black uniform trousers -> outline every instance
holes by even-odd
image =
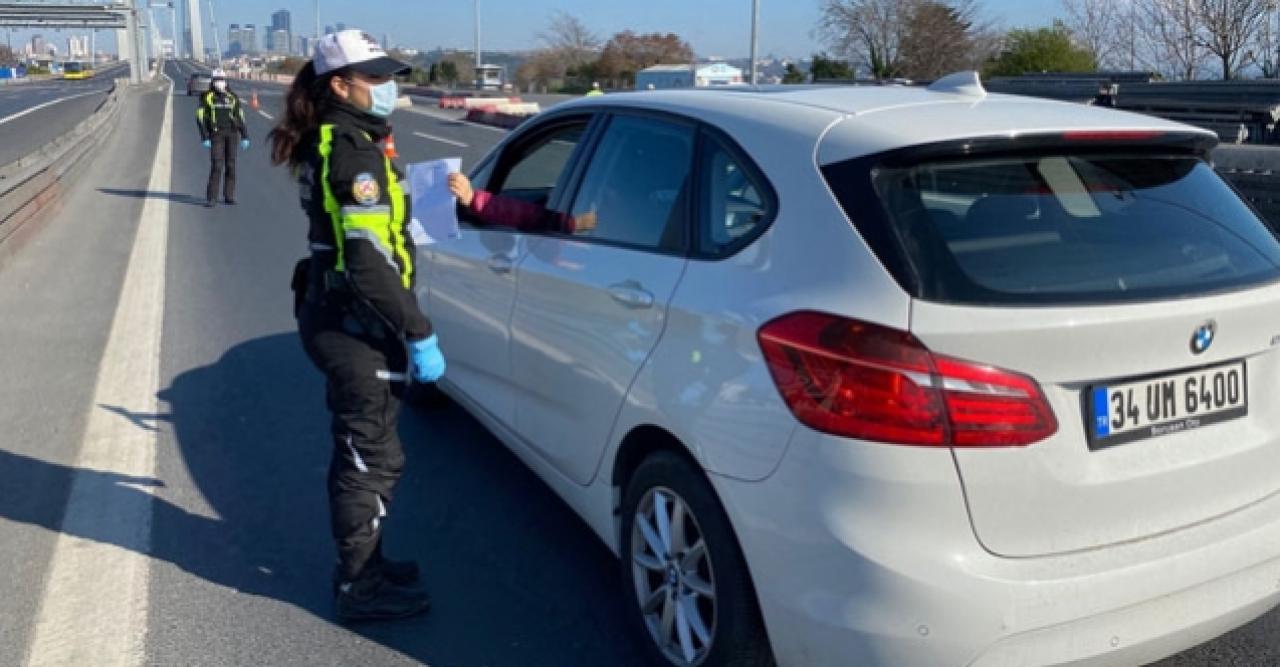
[[[211,167],[206,194],[207,201],[216,202],[219,188],[221,180],[224,199],[234,200],[236,181],[236,163],[241,135],[237,129],[215,131],[210,137],[211,143]]]
[[[374,335],[344,307],[309,301],[301,306],[300,331],[306,353],[327,378],[327,403],[332,416],[333,450],[328,479],[331,522],[340,564],[339,575],[343,581],[355,581],[381,559],[382,524],[406,460],[397,432],[398,415],[407,383],[388,379],[387,373],[406,374],[408,363],[404,345],[393,335]]]

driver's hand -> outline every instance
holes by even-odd
[[[575,234],[586,233],[592,232],[596,229],[598,222],[598,216],[595,210],[588,210],[575,217],[573,221]]]
[[[448,175],[447,184],[450,191],[464,207],[470,207],[474,199],[474,191],[468,177],[460,173],[452,173]]]

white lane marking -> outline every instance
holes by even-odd
[[[415,131],[413,134],[426,139],[451,145],[463,148],[469,148],[468,144],[461,142],[424,133]]]
[[[169,210],[167,197],[146,198],[129,260],[119,302],[101,362],[82,446],[74,465],[70,492],[27,654],[27,666],[84,665],[123,667],[144,664],[147,627],[153,481],[158,434],[111,410],[124,410],[143,418],[157,413]],[[152,192],[169,192],[172,174],[172,96],[169,92],[148,188]]]
[[[55,99],[25,110],[0,119],[0,125],[4,124],[30,114],[59,103],[96,94],[105,94],[106,90],[96,90]]]
[[[507,129],[490,126],[472,122],[465,119],[426,109],[419,108],[415,106],[409,108],[408,111],[435,118],[448,121],[465,123],[470,126],[484,129],[504,134],[508,133]]]
[[[261,110],[258,110],[258,113],[266,119],[274,121],[274,117],[270,114],[265,111]]]

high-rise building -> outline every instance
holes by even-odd
[[[237,57],[245,52],[243,44],[243,33],[240,25],[234,23],[229,25],[228,30],[228,39],[226,49],[226,53],[231,57]]]
[[[347,25],[344,23],[340,22],[336,24],[336,28],[337,32],[341,32],[347,30]]]
[[[271,28],[267,33],[267,49],[274,53],[288,55],[292,50],[291,12],[283,9],[271,14]],[[283,32],[283,39],[279,36]]]
[[[286,56],[292,53],[292,46],[290,36],[288,32],[284,30],[275,30],[270,35],[270,50],[273,54]]]
[[[241,29],[241,43],[244,54],[254,55],[260,52],[260,48],[258,39],[256,26],[253,24],[245,24]]]
[[[79,60],[88,58],[90,46],[88,36],[80,36],[72,35],[67,38],[67,58]]]
[[[272,32],[282,30],[291,32],[291,13],[287,10],[282,9],[272,14]]]
[[[326,25],[324,29],[324,34],[327,35],[332,34],[336,32],[334,26],[330,25]]]
[[[192,42],[192,34],[190,28],[185,28],[183,31],[183,51],[187,54],[194,54]]]

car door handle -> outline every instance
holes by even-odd
[[[635,283],[630,281],[625,283],[614,285],[607,288],[612,299],[627,307],[639,309],[654,307],[655,302],[654,295]]]
[[[498,274],[509,274],[513,269],[514,264],[512,259],[506,255],[499,254],[491,256],[488,261],[488,265],[491,271]]]

